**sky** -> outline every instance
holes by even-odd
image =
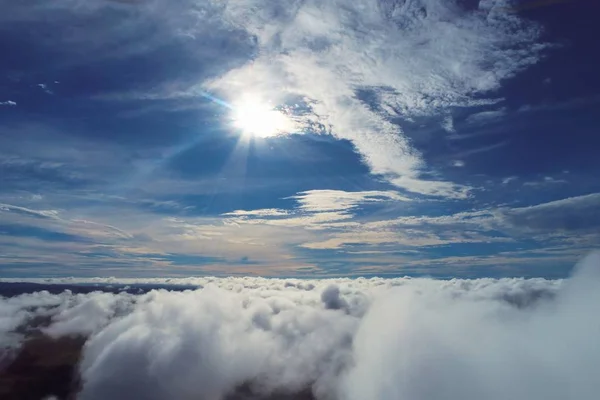
[[[343,276],[524,277],[562,278],[568,275],[578,259],[600,245],[600,135],[600,84],[597,16],[600,4],[592,0],[539,1],[363,0],[243,0],[68,0],[21,2],[0,0],[0,191],[0,275],[4,277],[162,277],[246,275],[310,278]]]

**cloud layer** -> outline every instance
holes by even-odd
[[[489,279],[441,281],[426,279],[295,280],[251,278],[193,278],[186,283],[198,285],[199,289],[180,292],[158,289],[142,295],[101,293],[73,294],[68,291],[58,295],[41,292],[0,299],[0,337],[3,346],[14,346],[19,339],[14,329],[45,317],[50,322],[41,330],[50,336],[89,335],[80,367],[83,384],[79,399],[222,399],[244,386],[252,398],[260,399],[271,393],[297,393],[307,389],[318,399],[348,400],[406,398],[419,399],[564,399],[593,400],[600,394],[600,385],[593,373],[600,365],[600,328],[596,307],[600,300],[600,254],[592,254],[579,265],[574,276],[565,281],[510,279]]]

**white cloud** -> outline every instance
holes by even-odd
[[[374,174],[380,174],[399,187],[423,195],[465,198],[470,188],[436,178],[422,178],[431,173],[420,153],[403,134],[402,127],[392,122],[419,116],[443,115],[446,130],[454,130],[450,108],[495,104],[497,99],[490,98],[503,82],[538,60],[545,46],[537,43],[540,33],[538,25],[505,12],[507,0],[484,0],[471,9],[465,9],[463,2],[439,0],[389,1],[363,0],[349,2],[337,0],[272,2],[268,0],[228,1],[205,1],[185,0],[176,8],[167,1],[116,1],[91,0],[85,3],[69,0],[34,6],[14,3],[1,19],[6,24],[40,21],[52,14],[59,29],[66,21],[99,18],[94,28],[81,23],[75,35],[62,35],[60,45],[72,56],[65,63],[79,63],[81,50],[85,49],[89,57],[115,57],[147,53],[168,43],[175,43],[190,59],[201,63],[196,85],[190,83],[194,74],[186,70],[181,82],[162,82],[157,85],[169,93],[162,96],[146,93],[147,98],[185,97],[192,101],[204,90],[217,90],[233,102],[243,94],[261,97],[278,104],[302,103],[309,112],[297,118],[307,125],[318,125],[338,138],[350,140]],[[372,104],[365,104],[358,91],[371,93]],[[151,26],[154,34],[139,36]],[[40,82],[39,87],[46,90],[52,85]],[[50,39],[47,45],[57,45]],[[240,66],[227,71],[233,65]]]
[[[509,176],[511,177],[507,177],[502,180],[502,184],[505,185],[509,184],[511,182],[518,180],[518,177],[514,176]]]
[[[290,214],[289,211],[280,209],[259,209],[257,210],[237,210],[222,214],[225,216],[242,216],[263,217],[273,217],[286,216]]]
[[[401,127],[389,122],[391,118],[438,114],[450,107],[489,104],[496,100],[475,100],[500,87],[500,83],[536,61],[543,46],[535,44],[539,32],[537,27],[501,10],[504,1],[484,1],[477,10],[467,11],[453,1],[428,0],[404,2],[379,2],[363,0],[353,2],[319,1],[276,3],[260,0],[245,2],[228,2],[225,7],[226,18],[236,27],[242,27],[257,38],[260,54],[249,63],[205,84],[207,88],[220,91],[231,99],[242,93],[255,93],[279,104],[301,97],[310,103],[312,114],[306,117],[306,123],[317,121],[330,128],[334,136],[352,141],[374,173],[388,176],[391,182],[412,192],[433,196],[464,197],[468,188],[442,181],[422,181],[420,173],[427,170],[422,158],[403,135]],[[379,113],[356,97],[358,88],[373,92]],[[447,120],[445,127],[453,129]]]
[[[600,225],[600,193],[594,193],[526,207],[486,209],[433,217],[429,216],[412,216],[370,221],[357,221],[351,226],[342,226],[338,229],[300,246],[312,249],[343,249],[350,250],[353,245],[365,246],[394,245],[409,246],[434,246],[459,243],[470,243],[515,242],[520,238],[535,240],[542,246],[555,245],[562,243],[571,246],[576,245],[580,250],[593,248],[593,243],[598,243],[599,237],[597,232]],[[573,232],[579,232],[578,238],[564,235]]]
[[[54,219],[58,219],[59,212],[56,210],[36,210],[14,205],[0,203],[0,212],[14,212],[32,216],[37,217]]]
[[[18,223],[35,223],[35,225],[49,228],[59,232],[65,232],[74,235],[80,235],[83,237],[92,237],[98,239],[106,238],[131,239],[132,235],[112,225],[81,219],[70,219],[57,210],[38,210],[25,207],[8,204],[0,203],[0,214],[3,212],[10,212],[14,214],[19,214],[26,218],[18,218],[7,216],[6,220],[10,219]],[[30,221],[32,217],[36,219],[41,218],[47,222],[43,224],[38,221]],[[37,194],[38,198],[33,198],[34,201],[39,201],[42,197]]]
[[[57,337],[71,335],[91,335],[107,325],[116,316],[124,313],[128,311],[132,308],[132,297],[124,294],[118,296],[108,293],[102,293],[98,292],[87,296],[83,295],[76,295],[69,298],[67,303],[61,303],[62,309],[52,315],[52,322],[50,326],[41,330],[46,334],[52,337]]]
[[[598,95],[587,97],[570,99],[566,101],[550,103],[544,103],[533,105],[525,105],[520,107],[517,111],[525,113],[532,112],[541,112],[556,111],[558,112],[565,111],[580,107],[586,107],[594,104],[600,102],[600,96]]]
[[[16,106],[17,104],[16,102],[10,100],[6,101],[0,102],[0,106]]]
[[[459,152],[453,154],[453,157],[465,157],[476,154],[491,151],[505,146],[509,144],[509,141],[500,141],[502,142],[495,143],[490,145],[477,147]]]
[[[359,399],[413,398],[473,400],[483,398],[494,400],[509,398],[518,400],[575,398],[580,399],[592,399],[597,397],[600,386],[588,373],[600,363],[600,351],[596,347],[600,324],[587,324],[581,317],[591,316],[599,298],[597,269],[600,259],[596,255],[566,287],[555,303],[542,305],[531,312],[514,312],[496,303],[485,302],[473,303],[459,300],[445,303],[442,297],[403,292],[392,293],[386,299],[374,304],[355,337],[355,366],[345,377],[341,385],[341,398],[350,400]],[[405,305],[398,311],[398,304]],[[390,320],[391,313],[397,317]],[[591,283],[586,283],[587,275]]]
[[[503,107],[502,109],[486,111],[479,112],[468,116],[465,122],[469,124],[481,124],[500,119],[506,115],[506,111]]]
[[[537,187],[542,187],[549,186],[557,184],[566,184],[569,182],[563,179],[557,179],[550,176],[544,176],[543,179],[535,181],[528,181],[523,183],[524,186]]]
[[[350,192],[338,190],[311,190],[299,193],[291,198],[296,200],[299,204],[299,209],[310,212],[347,211],[352,210],[362,204],[374,203],[388,201],[410,201],[412,200],[394,191],[366,191]]]
[[[230,217],[225,223],[288,227],[301,227],[314,230],[337,229],[350,229],[359,226],[359,222],[349,221],[354,218],[353,211],[362,205],[398,201],[412,201],[395,191],[364,191],[350,192],[339,190],[312,190],[303,192],[289,198],[298,201],[298,206],[290,211],[269,209],[262,209],[250,211],[238,210],[222,215]]]
[[[449,115],[445,117],[441,125],[444,130],[450,133],[454,133],[456,132],[453,119],[451,115]]]
[[[466,212],[436,217],[421,216],[401,217],[393,219],[362,222],[331,233],[325,237],[320,237],[318,241],[305,242],[302,247],[313,249],[349,249],[354,245],[364,246],[395,245],[415,247],[445,245],[455,243],[476,243],[503,242],[512,241],[510,237],[501,236],[489,232],[495,224],[495,217],[491,212],[485,211]]]
[[[543,400],[561,399],[595,400],[600,390],[600,384],[593,373],[600,364],[600,326],[597,322],[597,305],[600,300],[600,254],[592,255],[580,265],[574,277],[563,282],[540,279],[485,279],[440,281],[427,279],[355,279],[309,280],[246,278],[193,278],[169,281],[164,279],[134,280],[95,279],[97,283],[167,282],[199,285],[200,289],[181,292],[158,290],[142,295],[93,293],[85,295],[37,293],[0,299],[0,321],[13,321],[0,326],[0,342],[13,329],[40,314],[51,318],[46,331],[56,335],[89,334],[80,368],[83,383],[79,399],[125,399],[133,397],[149,399],[220,399],[245,384],[260,394],[312,391],[318,400],[332,399],[347,400],[406,398],[462,400],[489,399]]]

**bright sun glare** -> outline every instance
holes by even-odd
[[[244,135],[248,135],[265,138],[281,134],[290,133],[293,129],[294,125],[291,119],[283,112],[256,98],[247,97],[234,105],[232,118],[234,126],[242,131]]]

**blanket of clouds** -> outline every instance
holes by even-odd
[[[500,399],[529,400],[597,399],[600,388],[596,373],[600,367],[600,320],[596,309],[600,301],[600,254],[595,253],[583,260],[568,280],[518,279],[435,280],[422,278],[305,280],[246,278],[200,278],[192,282],[198,289],[182,291],[155,290],[142,294],[92,292],[85,294],[38,292],[0,299],[0,343],[4,346],[18,346],[21,339],[14,330],[40,316],[51,320],[42,330],[49,336],[83,335],[88,337],[79,368],[82,384],[79,399],[222,399],[242,387],[249,388],[247,398],[261,398],[272,393],[297,393],[307,389],[316,399],[337,400],[391,399],[454,400]]]

